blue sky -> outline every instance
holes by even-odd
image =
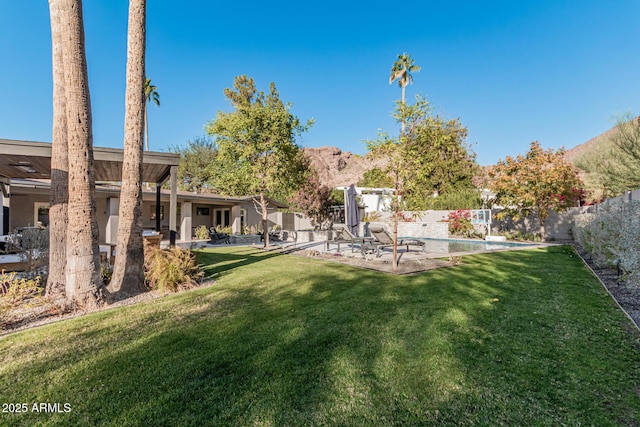
[[[530,141],[539,140],[543,147],[571,148],[609,129],[617,115],[640,112],[640,24],[640,0],[407,1],[399,3],[371,1],[255,1],[233,2],[148,0],[147,43],[147,73],[160,92],[161,107],[149,106],[151,150],[166,151],[204,133],[203,126],[220,110],[231,110],[222,90],[232,85],[234,76],[244,74],[254,77],[259,88],[266,91],[270,82],[275,82],[283,100],[293,103],[292,112],[302,119],[315,118],[316,124],[298,143],[307,147],[334,146],[363,155],[366,151],[365,139],[374,139],[379,128],[393,134],[399,130],[389,114],[401,93],[397,85],[388,85],[389,69],[399,53],[409,52],[423,71],[414,75],[414,84],[407,89],[408,100],[419,94],[426,95],[438,113],[450,118],[458,117],[469,130],[469,141],[483,166],[527,151]],[[47,141],[51,138],[51,53],[48,5],[44,0],[1,0],[0,13],[0,138]],[[123,136],[127,14],[128,2],[121,0],[93,0],[84,2],[85,25],[95,146],[122,147]]]

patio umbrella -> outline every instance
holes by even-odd
[[[351,184],[347,191],[346,195],[345,218],[347,227],[349,231],[353,234],[357,236],[358,234],[358,227],[359,223],[358,212],[358,207],[356,199],[357,192],[353,184]]]

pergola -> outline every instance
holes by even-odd
[[[50,143],[27,141],[0,139],[0,186],[5,197],[9,197],[10,178],[43,179],[47,180],[51,178],[51,157],[52,147]],[[170,183],[170,208],[169,219],[170,239],[171,245],[175,244],[176,235],[177,191],[177,170],[179,155],[174,153],[144,152],[142,178],[143,182],[156,184],[156,230],[160,231],[160,201],[161,187],[168,179]],[[95,178],[96,182],[122,182],[123,149],[93,147]]]

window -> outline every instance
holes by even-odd
[[[228,209],[217,209],[213,212],[215,212],[215,224],[216,226],[227,227],[230,225],[230,210]]]
[[[151,205],[150,221],[151,220],[156,220],[156,205]],[[160,220],[163,220],[164,218],[164,207],[162,204],[160,207]]]
[[[209,216],[210,214],[210,209],[207,207],[197,207],[196,210],[196,215],[199,216]]]
[[[49,225],[49,203],[35,202],[34,205],[34,225],[41,225],[45,227]]]

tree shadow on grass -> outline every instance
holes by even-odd
[[[113,339],[119,346],[108,350],[103,343],[94,343],[105,350],[84,355],[59,353],[33,363],[30,368],[43,373],[43,384],[37,396],[39,400],[65,399],[64,393],[81,390],[82,401],[72,401],[73,413],[54,415],[52,419],[78,425],[99,424],[200,425],[204,424],[231,425],[269,424],[282,425],[383,425],[435,419],[436,402],[446,401],[435,386],[416,389],[403,370],[404,360],[422,356],[426,331],[453,306],[465,311],[468,289],[449,286],[440,279],[431,287],[425,277],[400,278],[297,257],[288,257],[286,263],[269,262],[265,268],[286,267],[283,275],[263,282],[223,288],[220,294],[204,289],[196,294],[181,296],[180,306],[165,300],[154,315],[155,322],[130,322]],[[235,268],[252,265],[239,255],[228,259]],[[457,361],[451,361],[449,367],[460,382],[464,376]],[[100,334],[84,332],[83,337],[89,350]],[[61,376],[65,378],[64,385],[52,380]],[[33,414],[24,419],[33,421]]]
[[[77,425],[417,425],[456,424],[495,425],[517,420],[536,423],[535,415],[547,415],[562,404],[546,401],[540,410],[534,394],[519,391],[508,385],[525,377],[515,375],[528,365],[499,367],[496,357],[505,344],[496,345],[501,327],[516,333],[513,322],[526,329],[537,317],[524,311],[524,302],[514,306],[522,313],[504,313],[505,307],[490,301],[498,294],[501,302],[521,298],[525,288],[544,285],[544,279],[519,280],[525,274],[516,256],[500,255],[491,264],[485,256],[469,259],[469,265],[412,276],[398,277],[300,257],[266,258],[248,252],[231,254],[226,269],[217,270],[218,274],[238,268],[238,274],[226,277],[221,288],[210,288],[164,300],[136,321],[117,325],[110,350],[92,330],[91,322],[83,322],[84,356],[73,350],[44,355],[24,368],[41,373],[40,385],[19,386],[20,370],[5,370],[0,386],[16,386],[6,398],[12,400],[67,401],[73,396],[71,414],[48,414],[47,421]],[[539,253],[527,258],[529,269],[553,268],[552,259]],[[39,421],[38,414],[27,414],[15,424]],[[586,391],[592,386],[581,377],[575,382]],[[108,316],[102,316],[95,328],[103,329]],[[259,272],[252,265],[263,259]],[[51,338],[50,346],[63,339]],[[515,265],[498,268],[501,262]]]

